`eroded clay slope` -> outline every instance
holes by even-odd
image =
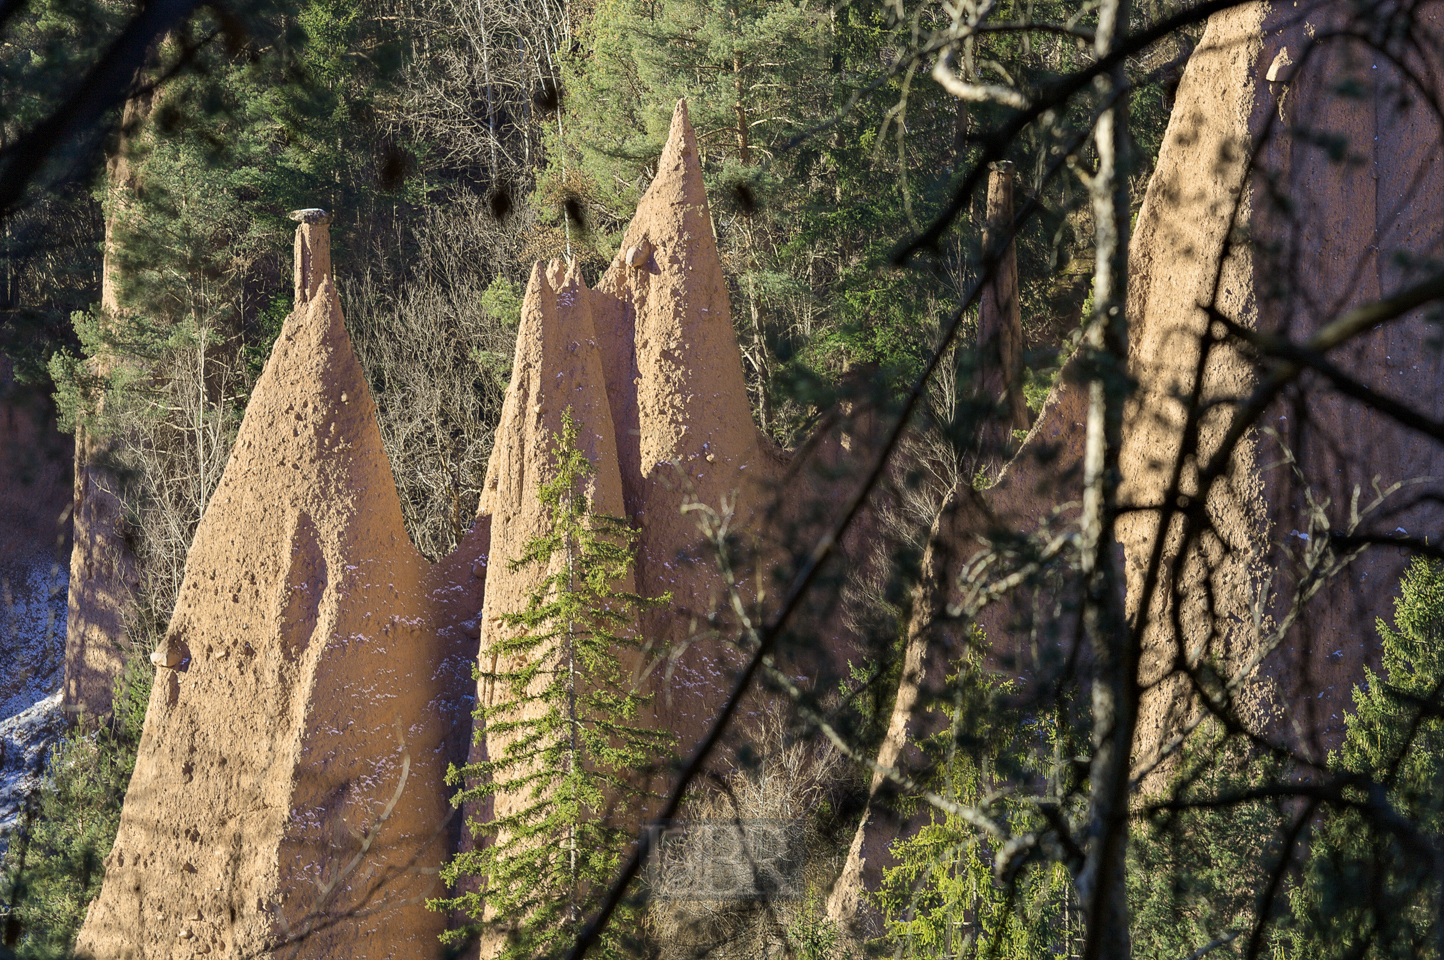
[[[408,541],[368,389],[347,337],[330,272],[325,222],[308,222],[298,229],[309,267],[297,285],[297,302],[251,398],[232,457],[197,532],[168,636],[154,657],[160,663],[134,774],[101,894],[90,910],[77,949],[101,957],[166,957],[199,954],[358,957],[434,957],[443,918],[421,904],[447,851],[447,789],[442,782],[447,691],[435,668],[446,656],[432,630],[425,589],[426,564]]]
[[[1419,282],[1424,263],[1439,258],[1444,197],[1441,127],[1386,57],[1344,37],[1317,42],[1345,23],[1350,9],[1340,2],[1250,6],[1214,15],[1179,89],[1178,103],[1138,222],[1131,281],[1132,360],[1141,388],[1129,416],[1124,454],[1125,501],[1157,504],[1170,486],[1184,435],[1187,395],[1218,403],[1199,423],[1198,458],[1183,462],[1181,492],[1195,494],[1198,463],[1216,455],[1235,410],[1259,384],[1261,367],[1236,344],[1210,339],[1206,306],[1243,327],[1304,341],[1341,314]],[[1158,513],[1134,512],[1118,525],[1127,552],[1130,613],[1150,616],[1147,666],[1157,675],[1178,650],[1191,658],[1208,649],[1240,673],[1265,652],[1319,548],[1341,534],[1438,539],[1444,517],[1437,505],[1444,460],[1440,446],[1318,378],[1306,377],[1271,403],[1237,448],[1204,506],[1206,535],[1183,551],[1175,525],[1162,541],[1160,572],[1167,599],[1143,611],[1145,582],[1159,534]],[[1239,691],[1245,714],[1320,754],[1342,728],[1352,687],[1378,648],[1374,619],[1391,615],[1404,553],[1375,547],[1328,583]],[[1376,328],[1330,355],[1337,368],[1366,387],[1437,417],[1444,411],[1444,374],[1425,319],[1419,311]],[[1142,746],[1170,735],[1188,712],[1185,700],[1164,685],[1143,713]],[[1434,97],[1442,90],[1436,49],[1425,63],[1416,51],[1394,51]],[[1420,8],[1426,42],[1441,26],[1439,4]],[[1369,513],[1376,480],[1383,491],[1406,482]],[[1232,233],[1254,239],[1252,248],[1224,243]],[[1362,512],[1351,531],[1351,502]]]
[[[647,637],[671,658],[657,675],[656,722],[678,732],[684,751],[706,730],[732,683],[733,657],[727,645],[708,637],[708,617],[728,606],[712,547],[705,543],[695,515],[682,511],[692,500],[721,511],[725,503],[734,510],[737,530],[760,531],[783,469],[783,456],[753,423],[723,272],[714,237],[697,145],[684,101],[678,101],[655,177],[625,233],[620,250],[592,297],[613,413],[628,515],[641,527],[637,567],[638,588],[646,596],[672,595],[670,608],[647,617]],[[750,598],[756,595],[755,562],[746,558],[743,587]],[[764,536],[748,549],[768,557],[771,549]]]

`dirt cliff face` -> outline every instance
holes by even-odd
[[[250,401],[234,452],[195,537],[169,634],[154,656],[158,671],[133,778],[101,894],[90,910],[77,949],[102,957],[156,957],[213,953],[301,956],[432,956],[444,919],[421,904],[449,847],[444,766],[452,695],[435,667],[452,655],[434,631],[425,563],[407,539],[368,389],[348,341],[325,257],[325,223],[302,223],[298,235],[311,257],[308,278]]]
[[[73,546],[69,562],[70,569],[65,660],[65,702],[68,710],[94,716],[109,713],[113,683],[123,667],[121,643],[138,582],[137,562],[127,532],[123,505],[117,493],[120,480],[105,466],[105,450],[82,424],[76,430],[72,520]]]
[[[1196,492],[1197,464],[1217,453],[1235,408],[1257,388],[1269,367],[1210,330],[1205,305],[1243,327],[1304,341],[1351,308],[1391,295],[1420,279],[1418,264],[1441,253],[1437,224],[1444,198],[1440,126],[1429,110],[1406,94],[1410,86],[1385,57],[1343,36],[1321,43],[1349,12],[1344,4],[1251,5],[1215,15],[1188,67],[1134,240],[1130,302],[1132,360],[1141,388],[1129,416],[1123,462],[1126,502],[1157,502],[1168,490],[1188,411],[1175,397],[1196,391],[1206,401],[1227,401],[1199,420],[1198,461],[1187,462],[1180,476],[1182,493]],[[1351,536],[1438,538],[1444,515],[1430,499],[1438,496],[1444,461],[1438,445],[1308,374],[1275,398],[1232,454],[1228,471],[1204,504],[1205,535],[1184,551],[1175,525],[1162,542],[1162,574],[1172,599],[1154,605],[1147,643],[1154,672],[1177,650],[1213,650],[1241,671],[1261,655],[1324,545]],[[1266,729],[1302,732],[1300,747],[1321,752],[1341,730],[1352,687],[1378,649],[1374,618],[1391,616],[1404,552],[1374,548],[1330,579],[1240,692],[1244,710]],[[1359,384],[1439,417],[1443,398],[1439,351],[1428,346],[1431,327],[1418,311],[1370,331],[1329,355],[1338,369]],[[1118,525],[1127,554],[1131,613],[1139,614],[1145,573],[1160,532],[1157,513],[1135,513]],[[1143,742],[1177,728],[1188,708],[1165,686],[1144,712]],[[1436,63],[1422,63],[1412,51],[1396,51],[1434,97],[1443,88]],[[1252,236],[1253,246],[1225,245],[1231,230]],[[1420,15],[1437,30],[1440,9],[1429,5]],[[1405,482],[1375,506],[1375,480],[1382,491]]]
[[[1248,5],[1213,16],[1180,82],[1176,105],[1139,218],[1131,250],[1130,319],[1131,362],[1140,384],[1127,413],[1121,496],[1125,502],[1156,502],[1168,486],[1183,438],[1186,410],[1175,398],[1195,386],[1202,338],[1210,321],[1201,304],[1216,303],[1221,310],[1250,320],[1256,267],[1245,250],[1225,247],[1234,223],[1247,224],[1254,204],[1247,165],[1258,132],[1251,126],[1264,29],[1262,5]],[[1210,539],[1203,552],[1191,554],[1176,572],[1184,637],[1171,638],[1164,627],[1175,608],[1156,602],[1148,613],[1158,625],[1146,640],[1145,673],[1152,681],[1171,655],[1175,638],[1197,649],[1212,628],[1208,593],[1195,588],[1212,578],[1225,610],[1247,611],[1267,524],[1267,506],[1258,472],[1257,438],[1251,435],[1238,449],[1230,472],[1211,497],[1208,510],[1224,537]],[[1142,616],[1140,594],[1158,523],[1156,515],[1130,514],[1119,518],[1118,535],[1126,550],[1130,616]],[[1212,349],[1202,362],[1205,398],[1245,397],[1255,380],[1253,365],[1237,350]],[[1146,752],[1176,726],[1182,688],[1175,680],[1150,699],[1140,718],[1140,737]],[[1221,405],[1199,425],[1198,447],[1205,459],[1217,451],[1230,422],[1229,408]],[[1196,490],[1196,479],[1190,475],[1184,489]],[[1247,645],[1244,637],[1222,642]]]

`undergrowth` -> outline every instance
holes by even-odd
[[[0,959],[45,960],[70,957],[88,906],[100,890],[106,858],[117,834],[123,802],[134,768],[154,671],[143,649],[137,648],[129,656],[115,684],[112,716],[98,723],[79,718],[52,750],[47,778],[30,804],[0,868],[0,906],[3,937]]]

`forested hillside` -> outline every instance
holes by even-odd
[[[91,712],[66,733],[1,865],[3,956],[68,956],[104,877],[157,673],[175,668],[173,622],[193,539],[225,472],[250,401],[303,284],[306,224],[328,224],[334,294],[367,384],[410,542],[438,570],[473,531],[535,291],[538,261],[562,260],[544,295],[573,297],[650,255],[624,238],[669,149],[694,142],[754,426],[796,471],[776,491],[792,526],[739,531],[729,504],[687,503],[718,576],[713,609],[660,636],[674,595],[632,596],[640,518],[592,515],[571,410],[550,454],[570,472],[536,488],[552,528],[506,562],[566,569],[495,620],[520,633],[489,649],[480,609],[465,626],[483,645],[478,690],[509,684],[513,701],[478,703],[476,745],[448,780],[474,833],[442,871],[449,942],[497,956],[1089,957],[1438,956],[1444,943],[1439,790],[1440,487],[1440,102],[1438,14],[1432,6],[1298,4],[891,0],[275,0],[199,6],[186,0],[30,0],[0,7],[0,352],[76,443],[75,537],[108,571],[72,575],[67,675],[89,663],[101,686],[65,696]],[[637,823],[603,824],[604,797],[698,820],[795,820],[808,861],[796,899],[634,899]],[[643,657],[636,677],[667,676],[690,644],[719,643],[742,665],[714,736],[680,756],[632,722],[653,704],[615,657]],[[485,721],[554,736],[589,669],[598,729],[516,763],[486,754]],[[556,648],[565,649],[571,685],[536,686]],[[1018,370],[989,330],[1019,318]],[[666,775],[634,798],[618,771],[645,767]],[[91,588],[116,612],[111,628],[88,608]],[[544,699],[545,723],[506,712]],[[273,949],[321,950],[306,934]]]

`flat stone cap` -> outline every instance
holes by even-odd
[[[288,216],[291,220],[306,224],[329,224],[332,218],[328,212],[320,208],[305,208],[291,211]]]

